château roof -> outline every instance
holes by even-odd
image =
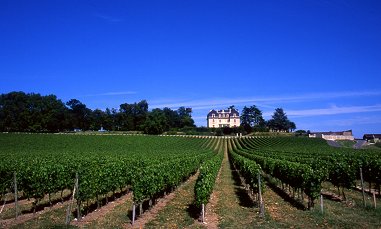
[[[239,116],[239,112],[235,109],[217,110],[219,111],[217,111],[213,109],[212,111],[211,109],[207,116],[211,116],[213,114],[217,115],[223,113],[223,114],[227,114],[231,115],[236,114],[238,116]]]
[[[371,139],[376,138],[381,139],[381,134],[364,134],[363,139],[367,138],[365,139]]]

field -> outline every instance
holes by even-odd
[[[100,135],[21,134],[0,134],[0,175],[1,200],[0,226],[6,228],[41,228],[64,227],[101,228],[247,228],[255,227],[276,228],[333,228],[381,228],[381,204],[375,207],[373,197],[380,201],[381,165],[381,153],[377,150],[356,150],[345,148],[331,148],[323,140],[289,137],[214,138],[151,136]],[[365,183],[365,204],[361,190],[361,175]],[[17,203],[15,199],[15,186],[17,186]],[[204,205],[204,219],[202,211]]]

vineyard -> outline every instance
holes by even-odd
[[[16,218],[29,214],[33,215],[60,202],[65,207],[59,225],[72,224],[103,208],[120,197],[127,196],[129,200],[123,223],[134,227],[134,221],[144,219],[144,215],[170,193],[176,193],[195,176],[194,182],[189,190],[189,205],[194,207],[195,212],[192,216],[198,227],[206,227],[209,214],[216,213],[222,222],[224,217],[218,211],[227,206],[217,206],[223,202],[221,194],[216,208],[210,213],[210,200],[217,196],[224,180],[219,174],[225,172],[236,171],[245,193],[239,195],[245,195],[254,203],[250,208],[258,212],[252,216],[259,222],[271,219],[269,197],[273,190],[306,215],[316,215],[319,211],[323,212],[322,197],[348,204],[355,197],[361,200],[363,188],[367,198],[379,199],[381,182],[381,152],[376,150],[359,150],[329,147],[325,140],[290,137],[220,138],[179,137],[169,136],[81,135],[41,134],[0,134],[0,222],[6,226],[19,225]],[[371,209],[372,200],[367,203],[357,202],[356,208],[371,212],[379,220],[370,225],[381,226],[379,207]],[[324,219],[323,215],[316,220]]]

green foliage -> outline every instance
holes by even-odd
[[[364,180],[381,185],[381,156],[378,152],[369,150],[359,150],[329,147],[325,140],[319,139],[284,137],[260,137],[262,138],[240,139],[235,139],[234,144],[234,152],[246,158],[253,160],[261,166],[264,172],[295,188],[303,190],[313,200],[319,196],[322,182],[329,181],[336,186],[341,187],[349,188],[353,187],[355,180],[360,178],[359,171],[361,166],[363,170]]]
[[[247,107],[245,106],[242,111],[241,118],[241,125],[243,125],[248,133],[252,132],[250,129],[250,128],[255,127],[259,129],[261,129],[265,127],[265,121],[262,115],[262,111],[254,105],[253,106]]]
[[[267,123],[268,128],[275,131],[292,131],[297,128],[296,127],[295,123],[290,121],[285,113],[282,108],[277,108],[272,116],[272,117]]]
[[[26,94],[23,92],[10,92],[9,94],[0,94],[0,131],[18,131],[41,132],[54,132],[65,129],[67,127],[66,118],[66,108],[62,101],[57,99],[55,95],[42,96],[39,94]]]
[[[250,187],[254,192],[258,192],[258,177],[261,173],[261,166],[252,160],[250,160],[238,154],[233,151],[230,151],[229,154],[231,156],[231,160],[232,162],[240,171],[241,177],[242,175],[245,180],[245,181]],[[262,185],[261,190],[263,191],[264,186],[263,182]]]
[[[222,129],[218,128],[217,130],[216,128],[215,135],[216,136],[223,136],[223,132]]]
[[[210,196],[213,191],[214,186],[223,158],[223,152],[218,152],[220,153],[215,154],[212,158],[203,163],[200,168],[200,172],[196,182],[194,190],[195,196],[195,202],[197,206],[201,206],[203,204],[207,204],[209,200]],[[221,145],[219,149],[222,149]]]
[[[134,200],[139,201],[151,197],[158,192],[177,185],[186,177],[195,172],[203,161],[214,153],[205,147],[208,140],[195,138],[160,137],[150,136],[117,136],[30,134],[0,134],[0,189],[3,193],[10,192],[13,179],[13,173],[17,172],[18,189],[28,197],[39,199],[50,193],[55,193],[67,189],[73,189],[76,173],[79,177],[79,191],[76,196],[77,200],[86,201],[119,189],[129,187],[134,191]]]
[[[9,94],[0,94],[0,131],[5,132],[57,132],[72,131],[77,128],[84,131],[90,130],[97,131],[101,129],[112,131],[143,131],[153,134],[158,134],[173,128],[195,127],[194,122],[191,116],[192,109],[181,107],[177,110],[172,110],[169,108],[159,109],[155,109],[150,112],[148,110],[148,102],[144,100],[130,104],[126,103],[121,104],[118,110],[113,108],[108,108],[104,111],[97,109],[93,111],[80,101],[76,99],[71,99],[65,104],[54,95],[43,96],[33,93],[27,94],[23,92],[10,92]]]

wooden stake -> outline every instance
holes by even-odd
[[[260,216],[263,217],[264,217],[264,206],[262,197],[261,188],[261,177],[259,171],[258,173],[258,190],[259,194],[260,210]]]
[[[14,187],[15,203],[15,217],[17,220],[18,214],[18,194],[17,183],[16,172],[14,172]]]
[[[376,199],[376,195],[374,191],[373,193],[373,198],[374,206],[375,210],[377,206]]]
[[[360,166],[360,173],[361,183],[363,198],[363,203],[364,207],[366,207],[365,196],[364,183],[362,169]]]
[[[0,215],[1,214],[4,208],[6,203],[6,199],[4,195],[4,202],[0,211]]]
[[[202,205],[202,220],[203,224],[205,220],[205,207],[203,203]]]
[[[135,222],[135,214],[136,216],[135,208],[136,210],[135,204],[133,204],[132,213],[132,226]]]
[[[72,197],[72,198],[67,209],[66,216],[66,225],[69,225],[71,220],[70,221],[70,217],[72,206],[74,201],[76,190],[78,186],[78,176],[76,173],[76,178],[73,190]]]
[[[80,221],[81,219],[81,201],[79,200],[77,200],[77,220]],[[76,173],[76,181],[77,191],[79,194],[79,180],[78,173]]]
[[[320,202],[321,212],[323,215],[324,211],[323,200],[323,196],[321,193],[320,198]]]

